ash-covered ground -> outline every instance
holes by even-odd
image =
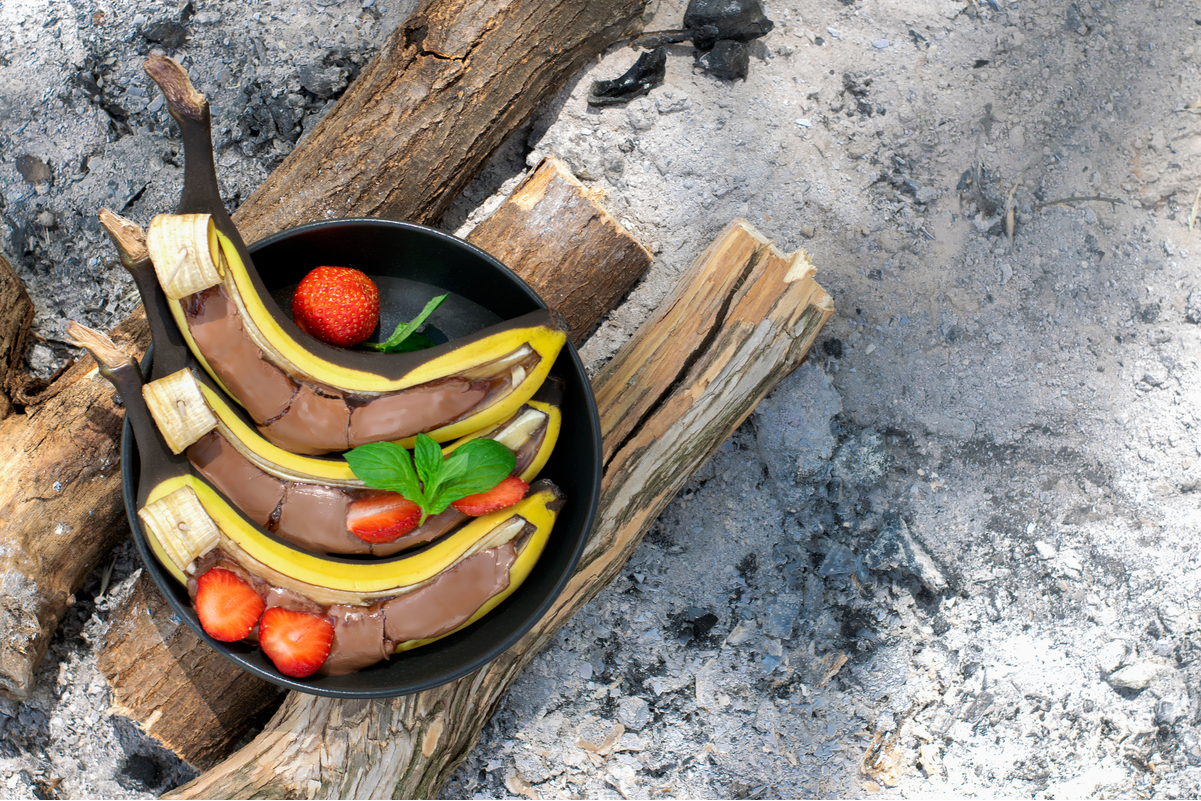
[[[1201,530],[1201,286],[1196,198],[1201,187],[1201,12],[1186,3],[1040,0],[785,0],[765,6],[776,27],[752,45],[746,80],[725,80],[706,72],[689,44],[669,46],[665,83],[624,106],[588,107],[590,82],[619,75],[638,54],[618,49],[591,67],[513,138],[442,223],[465,231],[543,154],[560,155],[657,256],[652,271],[583,348],[589,366],[598,367],[672,291],[678,277],[731,217],[745,217],[786,251],[804,247],[839,309],[805,366],[781,385],[671,504],[623,572],[524,673],[444,793],[445,797],[604,797],[1185,796],[1201,794],[1198,534]],[[180,144],[140,60],[154,46],[181,60],[215,108],[220,173],[231,206],[247,196],[354,76],[409,7],[389,0],[152,3],[2,0],[0,11],[0,242],[39,305],[30,368],[48,374],[71,353],[58,339],[67,318],[111,326],[133,306],[133,289],[102,239],[94,214],[104,204],[142,222],[173,206],[180,181]],[[192,774],[107,714],[108,692],[94,662],[109,611],[138,564],[124,549],[103,594],[100,574],[85,587],[40,671],[38,694],[25,704],[0,703],[0,793],[10,797],[150,797]],[[655,4],[647,28],[677,27],[684,2]]]

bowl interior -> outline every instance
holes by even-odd
[[[137,517],[136,496],[140,464],[130,424],[125,425],[122,447],[125,505],[145,566],[176,611],[210,645],[247,670],[284,687],[321,695],[367,698],[408,694],[454,680],[486,664],[513,644],[545,613],[572,573],[589,534],[598,499],[601,473],[599,424],[594,398],[578,355],[569,342],[560,354],[552,372],[564,381],[563,422],[559,442],[542,475],[558,484],[568,499],[542,555],[524,584],[485,618],[462,631],[346,676],[283,677],[256,647],[215,641],[202,632],[185,589],[165,571],[150,551]],[[524,282],[488,254],[454,237],[417,225],[381,220],[344,220],[311,224],[282,232],[248,248],[264,284],[286,311],[292,289],[308,270],[320,265],[351,266],[375,278],[381,290],[381,331],[390,332],[399,319],[411,319],[434,294],[451,293],[432,319],[431,339],[453,338],[546,306]]]

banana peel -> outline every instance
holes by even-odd
[[[346,513],[357,499],[381,494],[368,488],[352,474],[346,461],[299,456],[282,450],[261,437],[214,391],[186,369],[143,385],[142,396],[169,450],[187,455],[194,471],[250,519],[296,546],[320,553],[388,556],[437,538],[466,521],[468,517],[451,507],[390,543],[372,543],[357,538],[346,526]],[[519,455],[514,474],[529,484],[539,474],[554,449],[561,426],[561,389],[557,380],[552,380],[507,420],[443,447],[447,454],[470,440],[483,437],[499,441]]]
[[[278,595],[292,593],[304,600],[322,606],[331,616],[350,607],[376,609],[420,592],[436,591],[438,582],[474,557],[496,549],[510,548],[514,555],[498,590],[482,600],[466,621],[445,630],[383,644],[400,651],[436,640],[477,620],[516,589],[528,574],[542,552],[564,500],[559,490],[548,480],[537,481],[525,499],[508,508],[478,518],[447,537],[419,551],[387,559],[359,560],[319,555],[294,548],[252,522],[193,472],[185,457],[168,449],[142,399],[142,377],[139,368],[103,335],[72,322],[68,334],[95,357],[102,375],[112,382],[125,401],[142,457],[138,504],[146,538],[156,557],[175,579],[186,584],[197,559],[216,551],[265,583]]]
[[[207,101],[191,85],[181,67],[166,57],[151,55],[144,68],[164,92],[170,112],[180,126],[185,152],[184,185],[176,215],[164,215],[153,222],[145,240],[171,312],[192,353],[228,394],[246,408],[266,436],[288,450],[311,455],[341,450],[370,442],[393,440],[411,448],[414,435],[422,431],[438,442],[447,442],[508,417],[537,390],[567,337],[548,310],[541,310],[442,346],[410,354],[384,354],[350,351],[329,346],[301,332],[271,299],[221,199],[212,152],[211,117]],[[498,387],[496,376],[481,399],[479,382],[450,402],[445,391],[438,396],[448,413],[441,419],[423,418],[414,426],[410,409],[397,412],[398,395],[465,378],[527,351],[530,355],[510,374],[511,387]],[[212,312],[205,328],[219,333],[210,340],[200,336],[193,311]],[[149,312],[158,306],[142,298]]]

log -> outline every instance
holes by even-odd
[[[206,644],[161,601],[152,605],[146,598],[160,596],[150,577],[140,576],[134,596],[114,612],[109,634],[100,650],[99,665],[113,692],[112,714],[122,715],[181,758],[199,768],[207,768],[260,721],[242,711],[266,709],[282,692],[274,685],[245,673]],[[649,267],[651,255],[611,218],[556,159],[547,159],[492,216],[469,235],[469,242],[503,258],[506,264],[541,292],[555,289],[556,284],[582,287],[582,291],[563,294],[558,311],[584,330],[591,330],[609,308],[595,302],[592,295],[611,296],[613,285],[632,285]],[[216,691],[237,685],[237,693]]]
[[[233,216],[248,243],[304,221],[335,216],[389,216],[417,222],[434,222],[459,189],[469,181],[499,144],[525,123],[540,100],[557,90],[582,64],[634,28],[646,0],[591,3],[586,0],[424,0],[328,115]],[[55,559],[16,559],[24,548],[58,553],[56,540],[87,542],[74,552],[78,565],[91,564],[95,545],[111,544],[124,533],[120,504],[120,476],[116,468],[98,472],[70,464],[71,441],[90,443],[102,436],[108,445],[78,448],[79,460],[115,451],[121,418],[101,411],[112,406],[107,385],[99,378],[74,387],[75,394],[39,416],[5,418],[5,447],[13,458],[4,467],[9,477],[25,477],[0,488],[0,549],[7,554],[0,571],[11,570],[22,600],[0,604],[0,695],[20,701],[32,691],[32,670],[40,661],[66,601],[88,573],[75,564],[43,585],[38,565],[53,567]],[[32,485],[47,475],[58,482],[51,526],[41,524],[48,507],[35,516],[14,516],[26,497],[38,497]],[[28,404],[47,404],[63,389],[77,383],[78,374],[68,372],[43,391],[22,374],[6,386],[19,388]],[[56,590],[62,577],[78,577],[65,594]]]
[[[182,623],[152,581],[143,571],[132,592],[110,624],[98,660],[98,667],[112,686],[121,688],[114,693],[109,715],[131,717],[147,731],[156,732],[156,721],[139,718],[139,713],[151,705],[168,721],[164,725],[171,739],[169,748],[197,768],[207,768],[226,756],[229,746],[272,711],[279,694],[273,685],[232,665]]]
[[[531,177],[522,183],[502,206],[473,230],[469,238],[507,265],[522,265],[521,275],[550,307],[557,310],[569,326],[571,342],[579,346],[606,314],[614,309],[643,273],[630,265],[649,265],[651,254],[631,236],[617,234],[625,230],[598,203],[560,160],[551,158]],[[597,241],[606,243],[609,247],[596,249]]]
[[[514,678],[565,622],[616,576],[643,535],[673,496],[779,381],[799,365],[834,308],[828,295],[815,283],[813,267],[801,251],[786,257],[746,224],[736,220],[698,260],[677,291],[616,355],[593,383],[599,398],[621,397],[632,380],[639,388],[640,423],[629,433],[621,422],[631,410],[628,404],[611,402],[600,411],[607,459],[597,523],[577,571],[549,613],[509,651],[471,675],[432,690],[393,699],[352,702],[291,692],[261,734],[223,763],[170,794],[168,798],[306,797],[311,798],[432,798],[477,740],[480,732]],[[693,337],[680,345],[668,335],[691,322]],[[658,369],[649,372],[644,365],[654,355]]]
[[[612,43],[635,32],[647,0],[424,0],[341,98],[337,105],[281,164],[233,216],[247,242],[295,225],[321,219],[373,216],[427,223],[436,221],[496,149],[531,118],[538,105]],[[401,176],[417,174],[427,186],[420,192]]]
[[[6,418],[13,410],[11,391],[12,384],[22,372],[21,364],[25,351],[27,338],[32,324],[35,309],[23,284],[7,260],[0,255],[0,386],[4,391],[0,392],[0,419]]]
[[[12,414],[0,422],[0,520],[3,524],[3,546],[0,550],[0,579],[5,591],[0,597],[0,694],[22,700],[32,693],[34,672],[74,593],[100,561],[129,531],[120,491],[120,433],[125,411],[115,402],[111,385],[99,375],[93,363],[80,360],[54,382],[55,395],[26,414]],[[119,325],[112,336],[124,350],[139,357],[150,340],[144,314],[136,313]]]

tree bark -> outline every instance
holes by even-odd
[[[190,764],[203,768],[224,755],[257,721],[252,712],[268,707],[282,692],[274,685],[246,673],[203,643],[161,600],[152,580],[143,574],[132,597],[116,611],[100,655],[100,666],[113,692],[113,714],[121,714]],[[581,287],[583,291],[560,294],[559,312],[585,331],[591,329],[610,308],[593,302],[592,293],[611,296],[613,285],[632,285],[650,265],[650,255],[595,202],[557,159],[547,159],[487,221],[470,233],[468,241],[499,257],[540,293],[558,292],[558,286]]]
[[[233,216],[246,241],[253,241],[291,226],[322,219],[372,216],[427,223],[435,222],[506,137],[530,120],[537,106],[607,47],[636,31],[645,0],[425,0],[388,41],[339,102]],[[423,191],[415,191],[405,175],[419,175]]]
[[[115,691],[108,714],[130,718],[155,737],[166,747],[197,768],[206,769],[224,757],[231,745],[253,726],[260,725],[280,693],[276,687],[230,663],[180,622],[152,580],[144,572],[135,584],[133,592],[110,623],[97,665]],[[150,719],[143,715],[148,709],[152,709]]]
[[[424,0],[327,116],[233,216],[248,243],[302,222],[341,216],[382,216],[419,222],[433,222],[500,144],[526,122],[540,101],[560,88],[583,64],[635,27],[646,0],[618,0],[602,3],[574,0]],[[4,418],[2,451],[10,455],[4,470],[13,480],[0,489],[0,577],[11,575],[21,591],[0,603],[0,695],[19,701],[32,691],[32,672],[41,659],[67,600],[88,573],[80,568],[125,534],[116,451],[122,415],[114,414],[107,383],[97,378],[77,385],[78,374],[69,371],[44,390],[23,373],[10,371],[5,387],[46,414]],[[42,480],[61,489],[44,491],[55,502],[27,515],[26,497],[40,497],[34,484]],[[18,555],[25,549],[56,554],[54,559]],[[64,571],[43,578],[38,565],[55,570],[61,557]],[[85,544],[63,554],[54,540]],[[71,385],[72,399],[58,399],[56,393]],[[117,327],[136,325],[132,316]],[[0,414],[10,406],[0,400]],[[87,462],[105,469],[85,469]]]
[[[93,363],[80,360],[53,383],[54,396],[26,414],[14,414],[0,421],[0,518],[3,541],[0,551],[0,632],[0,693],[19,701],[33,691],[33,674],[74,592],[112,547],[129,533],[121,496],[120,433],[125,412],[114,401],[112,386],[99,375]],[[125,351],[141,355],[150,340],[145,318],[139,311],[119,325],[112,336]]]
[[[555,632],[617,574],[646,530],[693,472],[701,466],[777,382],[798,366],[834,309],[828,296],[814,281],[814,269],[802,252],[785,257],[745,223],[736,220],[681,279],[679,290],[612,360],[594,382],[598,398],[621,398],[632,381],[638,386],[639,423],[632,430],[620,424],[631,411],[631,404],[611,401],[600,410],[607,457],[597,523],[577,571],[549,613],[514,647],[485,667],[457,681],[411,696],[370,702],[348,701],[291,693],[261,734],[227,761],[166,797],[189,798],[301,797],[314,798],[432,798],[472,746],[511,682]],[[671,337],[685,322],[691,323],[692,337]],[[654,355],[658,369],[649,372],[644,365]]]
[[[0,387],[6,391],[0,392],[0,419],[6,418],[13,410],[10,392],[11,383],[22,373],[21,364],[25,351],[26,341],[34,315],[34,307],[23,284],[7,260],[0,256]]]

